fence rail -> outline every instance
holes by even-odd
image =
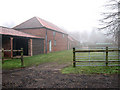
[[[107,46],[105,50],[75,50],[75,48],[73,48],[73,67],[76,67],[76,64],[77,62],[105,62],[106,65],[97,65],[100,66],[108,66],[108,63],[111,62],[120,62],[119,58],[120,58],[119,54],[120,50],[119,49],[115,49],[111,50],[112,49],[108,50],[108,48]],[[82,57],[87,57],[85,56],[76,56],[76,53],[80,53],[83,52],[87,53],[87,51],[90,55],[90,52],[102,52],[106,53],[105,58],[105,60],[94,60],[89,60],[90,59],[90,56],[89,58],[80,58]],[[117,56],[117,55],[108,55],[109,52],[118,52],[118,59],[119,60],[108,60],[108,57],[111,56]],[[105,56],[103,55],[92,55],[92,57],[97,56]],[[81,60],[81,61],[77,61],[80,59]],[[85,61],[88,60],[90,61]],[[87,66],[89,65],[84,65]],[[91,64],[90,66],[92,66]],[[76,59],[76,57],[77,57],[77,58]],[[84,59],[82,60],[81,59]],[[111,66],[111,65],[110,64],[110,66]],[[115,66],[116,66],[116,65],[115,64]]]
[[[4,58],[5,60],[4,52],[21,52],[21,58],[20,56],[21,62],[21,66],[22,68],[24,64],[23,53],[23,48],[20,49],[22,50],[4,50],[4,48],[2,48],[1,52],[2,50],[2,64],[4,64]]]

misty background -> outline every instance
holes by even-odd
[[[103,42],[110,43],[114,43],[115,41],[113,37],[111,36],[106,36],[106,31],[100,31],[97,29],[99,26],[99,20],[103,18],[104,17],[100,14],[107,11],[104,6],[108,1],[109,0],[1,0],[0,3],[1,3],[0,8],[0,12],[1,10],[2,14],[0,14],[0,26],[4,26],[7,27],[12,28],[17,25],[35,16],[39,17],[56,25],[66,31],[71,36],[72,36],[81,43],[89,43],[93,44],[98,43],[105,43]]]

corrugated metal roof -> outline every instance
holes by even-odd
[[[36,38],[40,38],[45,39],[42,37],[35,36],[22,32],[9,28],[4,27],[0,27],[0,34],[7,35],[18,36],[25,37]]]
[[[57,26],[45,20],[38,17],[34,17],[30,19],[14,27],[14,29],[20,29],[33,28],[38,28],[45,27],[53,30],[67,34],[66,32]]]

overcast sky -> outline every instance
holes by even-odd
[[[101,12],[103,12],[103,8],[102,7],[105,3],[106,0],[0,0],[0,26],[13,27],[23,22],[24,21],[29,19],[35,16],[42,18],[60,27],[65,29],[70,32],[77,31],[82,31],[86,30],[89,31],[93,28],[97,27],[98,23],[98,20],[101,18],[100,13]]]

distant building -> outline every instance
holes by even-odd
[[[80,42],[76,40],[71,36],[68,36],[68,49],[73,49],[71,48],[80,46]]]

